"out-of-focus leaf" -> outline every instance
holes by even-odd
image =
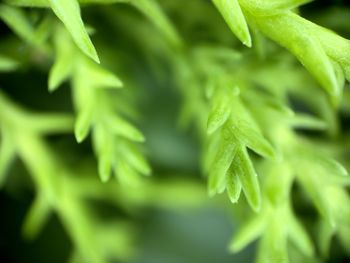
[[[25,15],[25,13],[21,9],[2,4],[1,6],[0,4],[0,18],[19,36],[30,43],[32,43],[36,41],[33,39],[34,33],[33,27]]]
[[[120,182],[122,184],[131,187],[139,187],[141,184],[141,179],[136,171],[121,158],[120,158],[116,164],[115,172],[116,176]]]
[[[107,182],[111,175],[114,162],[114,146],[115,142],[113,136],[106,127],[100,124],[96,124],[94,128],[92,133],[93,143],[94,149],[98,159],[98,170],[100,178],[102,182]]]
[[[288,234],[290,238],[294,243],[305,255],[309,256],[313,256],[314,252],[313,244],[308,235],[301,224],[300,224],[295,217],[291,215],[290,217],[289,215],[288,226]]]
[[[262,169],[261,174],[265,174],[264,187],[264,193],[269,200],[273,205],[278,206],[285,203],[289,200],[290,196],[290,192],[291,186],[293,182],[294,176],[293,172],[287,163],[280,161],[270,162],[266,165],[265,169]]]
[[[269,223],[267,228],[264,234],[264,238],[266,238],[266,242],[264,242],[264,249],[266,250],[265,255],[268,263],[269,262],[289,263],[288,257],[287,248],[287,236],[285,232],[286,226],[285,222],[281,221],[281,217],[275,216]]]
[[[324,257],[328,257],[332,238],[335,232],[335,228],[332,227],[329,223],[324,220],[321,219],[318,225],[317,238],[317,243],[321,253]]]
[[[147,161],[144,157],[136,147],[136,146],[131,143],[127,142],[124,142],[124,144],[122,147],[122,153],[124,158],[139,172],[145,175],[150,175],[151,171],[151,168]]]
[[[108,119],[108,123],[107,123],[111,129],[115,134],[119,135],[136,142],[141,142],[145,141],[145,139],[142,133],[136,128],[131,124],[123,119],[115,115],[111,115]]]
[[[73,130],[74,125],[74,121],[73,117],[67,114],[57,114],[43,113],[41,114],[28,114],[28,127],[41,134],[51,134],[68,132],[72,132]]]
[[[63,81],[64,81],[71,76],[74,65],[74,60],[75,56],[74,49],[68,36],[62,27],[58,27],[56,31],[54,36],[55,50],[56,54],[55,55],[55,61],[53,66],[50,71],[49,76],[49,91],[53,91],[57,89],[61,85]]]
[[[302,156],[304,156],[305,160],[309,161],[311,165],[318,168],[318,172],[321,171],[325,174],[330,175],[336,175],[347,176],[348,174],[347,170],[338,162],[332,158],[331,158],[327,156],[323,153],[316,152],[315,150],[308,148],[303,148],[301,152]]]
[[[5,181],[8,170],[15,156],[15,146],[14,144],[9,137],[8,131],[4,132],[4,129],[1,133],[0,148],[0,189],[1,189]]]
[[[229,247],[231,252],[237,252],[241,250],[256,239],[263,233],[265,226],[265,224],[264,217],[260,216],[257,216],[250,220],[242,226],[239,228],[238,233],[234,234],[234,236],[231,242]]]
[[[292,127],[297,128],[309,129],[316,130],[323,130],[327,128],[327,123],[324,121],[320,119],[314,117],[310,115],[304,114],[296,114],[288,121],[291,125]]]
[[[141,12],[142,12],[154,23],[169,40],[169,41],[177,46],[181,45],[181,41],[175,29],[172,25],[159,6],[156,0],[129,0],[131,4],[138,8]]]
[[[49,5],[49,4],[48,0],[5,0],[6,3],[13,5],[21,6],[32,7],[48,7]]]
[[[86,107],[81,110],[78,114],[78,116],[75,125],[75,130],[74,128],[76,140],[80,143],[81,142],[85,139],[89,132],[90,127],[92,124],[94,117],[93,106],[91,105],[87,105]]]
[[[84,63],[84,73],[89,75],[89,77],[90,85],[96,88],[120,88],[124,85],[123,84],[119,78],[109,71],[105,69],[101,66],[95,63],[84,58],[80,58],[84,61],[81,62]],[[84,77],[86,76],[81,76]]]
[[[31,239],[32,239],[36,238],[40,231],[45,225],[49,217],[51,211],[50,205],[44,195],[39,194],[35,199],[25,219],[23,226],[23,232],[26,238]]]
[[[112,171],[112,163],[113,157],[111,153],[111,151],[106,150],[99,156],[98,161],[98,171],[102,182],[107,182],[109,179],[111,175]]]
[[[314,204],[324,218],[327,219],[330,224],[334,226],[335,224],[335,220],[329,202],[329,198],[325,195],[323,191],[326,186],[324,182],[317,177],[319,171],[312,170],[312,166],[307,165],[297,164],[300,167],[297,167],[298,180],[304,188],[305,190],[312,200]]]
[[[6,56],[4,56],[0,54],[0,72],[7,72],[15,70],[19,67],[19,62],[18,62],[15,60]]]

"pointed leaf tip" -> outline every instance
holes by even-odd
[[[252,42],[247,23],[244,16],[239,3],[237,0],[213,0],[214,4],[221,14],[231,30],[238,38],[242,43],[248,47],[252,47]]]
[[[98,170],[101,181],[104,183],[108,182],[111,176],[112,171],[112,167],[110,158],[109,157],[111,156],[101,156],[99,159],[99,161]]]
[[[92,107],[87,107],[79,112],[75,125],[75,127],[74,131],[77,142],[80,143],[88,136],[90,128],[92,121],[93,116],[92,111]]]
[[[260,188],[256,172],[250,159],[248,155],[246,147],[241,145],[238,150],[235,158],[234,162],[236,162],[236,168],[240,170],[237,174],[239,177],[242,187],[244,193],[248,202],[251,207],[255,212],[259,212],[261,207],[261,195]]]
[[[100,61],[94,46],[86,30],[83,22],[81,17],[79,4],[77,0],[49,0],[49,3],[53,11],[62,22],[70,33],[74,41],[79,48],[89,57],[99,64]]]

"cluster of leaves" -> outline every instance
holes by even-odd
[[[108,262],[112,259],[127,260],[134,255],[134,239],[136,227],[122,219],[109,222],[96,217],[96,212],[92,211],[93,205],[87,203],[86,199],[104,201],[131,211],[144,206],[153,206],[181,208],[196,206],[205,198],[203,191],[197,184],[187,180],[178,180],[155,182],[141,180],[138,174],[149,175],[152,170],[136,143],[144,141],[144,135],[126,119],[133,110],[129,100],[118,93],[123,84],[112,72],[101,65],[94,47],[87,32],[92,30],[86,29],[82,21],[78,1],[11,1],[0,6],[0,17],[10,29],[14,31],[20,39],[6,39],[2,50],[6,51],[7,47],[19,43],[22,49],[13,49],[0,56],[0,72],[14,72],[26,63],[35,64],[46,67],[46,61],[55,60],[48,75],[48,91],[53,92],[67,80],[71,81],[73,103],[77,113],[75,119],[71,114],[49,113],[35,113],[17,106],[4,93],[0,94],[1,115],[0,182],[4,184],[9,170],[16,157],[20,158],[30,174],[36,189],[36,197],[24,221],[23,232],[26,238],[32,239],[37,236],[53,212],[58,216],[70,237],[75,247],[71,257],[71,262]],[[47,141],[46,136],[75,132],[76,141],[81,143],[92,129],[92,144],[98,160],[98,172],[102,181],[107,182],[113,169],[120,183],[112,182],[106,185],[91,177],[94,172],[91,165],[73,168],[65,162],[64,158]],[[165,35],[174,42],[178,41],[155,1],[129,1],[151,18],[163,30]],[[64,26],[49,13],[45,13],[44,18],[30,17],[29,12],[16,6],[31,7],[51,7]],[[138,187],[135,191],[128,191],[129,186]],[[189,195],[182,195],[186,188]],[[128,1],[109,1],[113,2],[130,2]]]
[[[183,98],[181,123],[195,123],[203,143],[203,172],[208,175],[208,191],[211,196],[226,191],[231,203],[243,202],[243,206],[232,206],[236,210],[246,211],[244,200],[239,200],[242,192],[253,211],[235,235],[229,248],[236,253],[255,239],[260,238],[256,262],[287,262],[301,256],[304,261],[327,257],[331,239],[335,234],[348,251],[350,244],[350,198],[346,189],[350,182],[346,169],[335,159],[334,140],[342,135],[337,120],[337,111],[346,107],[346,81],[350,81],[350,41],[300,16],[296,9],[309,0],[213,0],[212,5],[199,1],[192,1],[193,7],[208,13],[207,17],[181,19],[186,15],[176,2],[165,1],[164,8],[177,19],[179,30],[183,29],[185,42],[181,40],[155,0],[6,0],[0,7],[0,17],[29,47],[28,60],[54,60],[49,76],[48,89],[52,92],[69,79],[76,116],[75,125],[71,117],[52,114],[33,114],[19,108],[1,94],[0,99],[1,146],[0,151],[0,178],[2,183],[16,153],[27,166],[37,187],[37,197],[25,223],[25,231],[30,237],[36,234],[52,209],[57,213],[74,241],[77,251],[75,258],[89,259],[93,262],[104,262],[111,256],[124,257],[130,249],[129,241],[130,231],[106,226],[101,232],[92,215],[88,214],[82,199],[90,196],[119,202],[119,197],[109,193],[114,186],[124,194],[125,202],[157,202],[156,198],[148,197],[161,192],[156,186],[142,181],[140,175],[150,175],[151,169],[138,144],[144,141],[143,134],[126,119],[130,117],[126,98],[119,94],[123,82],[113,73],[113,67],[101,62],[89,35],[95,30],[85,27],[81,17],[80,4],[100,4],[127,3],[137,8],[150,19],[158,31],[150,30],[150,25],[128,18],[136,33],[128,32],[134,39],[142,39],[141,52],[147,57],[155,72],[164,75],[164,69],[153,65],[166,61]],[[73,125],[77,142],[84,141],[91,129],[93,149],[98,160],[98,172],[103,182],[107,182],[113,171],[121,184],[99,185],[89,179],[76,178],[73,171],[62,162],[45,142],[44,135],[51,133],[71,132]],[[210,13],[206,10],[215,6],[232,31],[243,44],[254,49],[242,49],[226,31],[220,31],[223,24],[213,25],[213,33],[219,41],[215,45],[204,43],[197,44],[190,28],[199,20],[210,27]],[[307,200],[318,210],[317,223],[316,249],[292,201],[295,194],[294,185],[302,188],[303,200]],[[63,25],[49,13],[36,26],[22,7],[50,8]],[[0,55],[0,71],[15,71],[23,62],[7,55]],[[301,131],[310,130],[322,133],[322,140],[331,142],[324,145]],[[139,187],[140,194],[135,197],[132,190],[122,191],[131,185]],[[116,253],[111,246],[114,242],[123,246]],[[291,54],[265,39],[264,36],[288,50]],[[293,253],[289,241],[299,249]],[[308,73],[295,61],[294,56],[304,66]],[[119,22],[111,15],[110,24]],[[194,43],[186,39],[186,31],[191,37]],[[304,106],[310,110],[304,114],[301,110]],[[172,184],[166,184],[163,188],[170,189]],[[296,98],[297,103],[293,104],[290,97]]]

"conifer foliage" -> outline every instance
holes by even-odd
[[[323,262],[330,257],[332,240],[337,240],[344,251],[350,255],[350,205],[347,149],[349,142],[346,120],[350,113],[350,42],[349,9],[325,8],[325,12],[312,16],[313,12],[303,12],[303,6],[318,5],[318,1],[302,0],[79,0],[5,0],[0,5],[0,19],[8,31],[0,38],[0,85],[13,85],[0,88],[0,186],[5,189],[19,162],[23,163],[34,185],[35,197],[23,222],[23,235],[27,238],[36,238],[54,212],[73,243],[72,262],[108,263],[113,258],[128,262],[136,253],[135,236],[136,222],[122,220],[104,221],[92,210],[89,200],[95,199],[137,212],[151,206],[175,209],[201,206],[212,197],[218,205],[225,204],[239,223],[229,246],[230,252],[238,252],[257,239],[256,263]],[[208,189],[204,192],[199,175],[194,179],[169,178],[154,174],[152,165],[153,156],[147,148],[147,136],[141,131],[146,120],[139,105],[156,94],[147,82],[147,76],[156,80],[162,89],[175,89],[181,100],[178,122],[182,128],[197,135],[201,153],[198,161]],[[43,110],[39,106],[45,104],[39,97],[34,100],[39,109],[31,110],[29,99],[17,100],[15,77],[30,73],[34,70],[47,78],[47,86],[24,90],[32,98],[40,88],[52,96],[59,92],[65,93],[65,103],[72,106],[64,111]],[[305,207],[315,211],[311,224],[300,210]],[[52,140],[56,136],[66,142],[61,146]],[[65,152],[73,151],[73,157],[66,156]],[[73,165],[70,157],[74,159],[80,165]],[[224,192],[228,198],[217,198]]]

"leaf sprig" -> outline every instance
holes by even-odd
[[[214,0],[213,2],[221,13],[232,30],[245,45],[251,46],[251,38],[248,27],[249,24],[253,29],[257,29],[270,38],[293,53],[303,65],[315,78],[329,95],[334,105],[338,105],[340,101],[345,78],[349,81],[350,59],[350,54],[349,41],[328,30],[321,27],[305,19],[293,12],[295,8],[310,1],[298,0],[279,1],[237,0],[233,1],[223,0]]]
[[[69,37],[62,28],[58,28],[55,37],[55,43],[57,50],[57,58],[50,74],[49,83],[49,90],[55,90],[66,78],[71,78],[72,84],[74,101],[77,112],[77,118],[75,128],[75,135],[78,142],[82,142],[87,136],[91,127],[93,133],[92,138],[94,147],[99,163],[99,173],[102,181],[105,182],[109,179],[113,169],[121,181],[132,184],[136,183],[138,173],[149,175],[151,170],[147,162],[137,148],[139,148],[131,142],[143,142],[144,138],[141,132],[115,112],[115,108],[112,104],[117,102],[117,97],[111,98],[110,90],[122,88],[122,82],[112,73],[104,69],[99,65],[80,55],[75,48],[73,44],[69,42]]]

